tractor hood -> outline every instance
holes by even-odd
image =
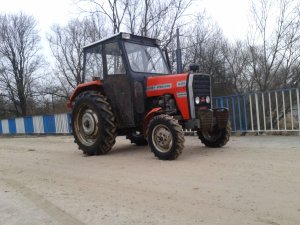
[[[189,119],[188,99],[187,86],[187,82],[189,74],[187,73],[183,73],[185,74],[165,75],[161,76],[149,77],[147,79],[147,88],[146,93],[147,97],[151,97],[162,96],[166,94],[170,94],[171,95],[175,98],[182,116],[183,116],[184,119]]]
[[[147,90],[146,92],[148,97],[157,96],[162,95],[168,93],[173,94],[179,91],[184,92],[186,92],[186,88],[188,73],[187,73],[182,74],[168,75],[158,76],[148,77],[147,80]]]

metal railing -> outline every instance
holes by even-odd
[[[241,95],[223,96],[213,98],[213,107],[224,107],[229,108],[232,127],[232,132],[280,132],[285,131],[290,132],[300,132],[300,117],[299,88],[294,89],[289,89],[250,93]],[[66,113],[64,114],[34,116],[29,116],[25,117],[0,120],[0,134],[66,134],[71,133],[70,120],[70,113]]]
[[[263,92],[258,92],[241,95],[237,95],[216,97],[213,98],[213,103],[214,107],[227,107],[230,111],[230,118],[232,125],[232,132],[265,132],[300,131],[300,113],[299,92],[299,88],[295,88],[293,89],[286,89]]]

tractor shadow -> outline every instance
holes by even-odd
[[[201,145],[186,144],[183,150],[181,155],[175,161],[180,160],[178,161],[187,160],[192,160],[190,161],[199,160],[208,157],[208,158],[216,156],[225,154],[228,149],[227,145],[221,148],[211,148]],[[144,146],[137,146],[133,144],[125,144],[127,145],[122,145],[113,146],[115,147],[107,154],[111,156],[117,155],[122,156],[135,155],[139,155],[139,157],[142,155],[149,153],[153,154],[151,151],[150,147],[148,145]]]
[[[191,159],[199,159],[205,157],[210,157],[220,155],[222,155],[226,153],[228,147],[225,146],[221,148],[212,148],[201,145],[197,146],[193,145],[190,145],[186,144],[181,155],[180,154],[180,159],[184,160]]]
[[[150,151],[150,149],[148,145],[144,146],[137,146],[133,144],[128,144],[124,145],[124,144],[122,145],[118,145],[114,146],[112,150],[109,153],[109,155],[114,155],[121,154],[125,155],[130,154],[134,154],[140,152],[145,152]]]
[[[196,139],[194,141],[193,138],[186,138],[185,146],[181,154],[176,161],[179,160],[197,160],[202,159],[205,157],[212,157],[220,155],[224,155],[230,148],[230,147],[226,145],[226,146],[219,148],[212,148],[204,146],[201,142]],[[106,156],[125,156],[134,155],[139,157],[146,156],[144,155],[148,153],[152,155],[153,155],[149,146],[149,145],[142,146],[138,146],[134,144],[130,144],[128,140],[128,142],[121,139],[118,141],[117,139],[117,141],[113,148]]]

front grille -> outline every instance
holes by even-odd
[[[201,103],[197,104],[195,102],[196,110],[202,108],[202,107],[207,108],[211,108],[211,104],[210,103],[206,103],[206,98],[207,96],[211,97],[211,85],[210,76],[208,75],[194,75],[192,87],[193,87],[193,92],[194,98],[198,97],[200,98],[200,102]]]
[[[193,84],[193,91],[194,97],[198,96],[199,97],[203,97],[210,96],[210,76],[208,75],[194,75]]]

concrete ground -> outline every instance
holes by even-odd
[[[119,138],[112,152],[104,156],[85,157],[77,148],[70,136],[53,137],[0,138],[0,225],[42,225],[46,224],[81,225],[118,224],[139,225],[145,224],[162,225],[187,225],[191,224],[216,225],[258,225],[262,224],[273,225],[300,225],[300,136],[232,137],[228,145],[220,149],[211,149],[204,147],[196,137],[187,137],[183,154],[175,161],[161,161],[155,158],[148,147],[139,147],[132,145],[123,137]]]

